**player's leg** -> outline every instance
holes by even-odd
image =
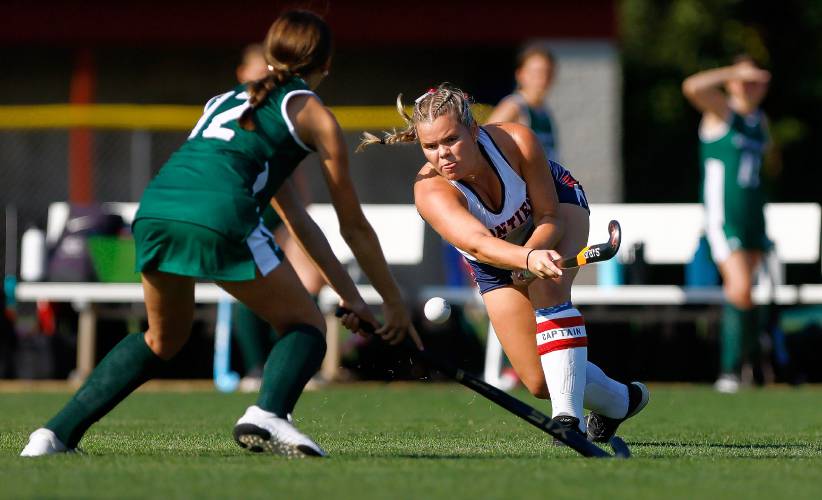
[[[257,404],[249,408],[235,427],[235,440],[252,451],[268,451],[285,455],[299,455],[322,456],[326,453],[309,438],[298,431],[289,423],[289,417],[306,383],[319,369],[325,353],[325,323],[317,307],[303,287],[294,271],[287,262],[280,263],[265,276],[258,275],[255,280],[239,282],[219,282],[221,287],[248,306],[256,314],[267,321],[281,336],[272,349],[265,364],[262,384]]]
[[[232,336],[236,341],[241,355],[245,370],[244,375],[240,382],[238,389],[242,392],[257,392],[261,384],[263,367],[272,344],[272,337],[276,336],[269,324],[240,302],[232,304]]]
[[[314,297],[318,296],[325,283],[323,277],[296,241],[290,234],[284,226],[280,226],[275,233],[276,240],[280,245],[288,260],[294,269],[305,289]]]
[[[143,287],[149,326],[148,332],[128,335],[110,351],[93,371],[83,385],[61,411],[46,424],[44,429],[39,429],[31,436],[29,444],[21,454],[25,456],[35,456],[74,449],[87,429],[106,414],[134,390],[155,375],[159,369],[181,349],[190,335],[194,301],[192,278],[152,271],[143,273]]]
[[[725,259],[718,264],[723,280],[723,290],[727,303],[723,306],[722,321],[720,332],[720,375],[714,387],[721,392],[732,393],[737,391],[739,386],[739,374],[746,337],[757,335],[757,312],[754,306],[751,295],[754,269],[759,264],[760,253],[737,250],[729,253]]]
[[[648,402],[649,396],[647,388],[637,381],[627,385],[609,378],[599,367],[587,360],[587,335],[583,316],[570,302],[572,285],[578,269],[566,269],[561,277],[553,280],[536,281],[530,288],[530,295],[536,310],[538,332],[542,331],[544,335],[537,334],[540,356],[548,385],[556,384],[562,399],[558,402],[554,401],[554,390],[551,391],[552,405],[560,404],[578,411],[578,401],[582,396],[582,405],[592,411],[588,421],[588,435],[592,440],[607,441],[613,435],[621,422],[641,411]],[[560,203],[560,213],[564,221],[565,231],[556,249],[562,255],[573,255],[587,243],[589,226],[587,210],[579,206],[567,203]],[[564,349],[554,347],[571,347]]]

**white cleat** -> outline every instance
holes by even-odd
[[[275,414],[264,410],[255,405],[248,407],[245,413],[236,423],[233,432],[235,441],[242,447],[254,452],[268,452],[293,458],[310,457],[323,457],[327,456],[326,452],[310,438],[296,429],[290,421],[279,417]]]
[[[718,392],[728,394],[733,394],[738,392],[740,388],[740,379],[736,375],[730,374],[721,374],[714,384],[714,389]]]
[[[66,453],[72,451],[67,448],[51,430],[44,428],[39,428],[30,435],[28,443],[19,456],[26,457],[36,457],[61,453]]]

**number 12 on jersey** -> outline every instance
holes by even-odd
[[[241,92],[231,91],[214,97],[206,104],[203,114],[188,137],[188,139],[192,139],[202,132],[201,137],[219,139],[225,141],[229,141],[235,136],[235,131],[225,126],[228,122],[238,119],[249,106],[249,96],[247,92]],[[224,110],[214,115],[217,110],[222,108]],[[239,104],[232,101],[241,100]]]

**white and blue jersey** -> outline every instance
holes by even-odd
[[[479,148],[499,179],[502,189],[502,203],[499,210],[494,210],[486,205],[469,184],[459,181],[450,181],[466,198],[469,212],[481,222],[496,237],[516,245],[523,245],[534,230],[531,201],[528,197],[526,183],[511,166],[491,137],[484,128],[480,127],[478,141]],[[465,258],[471,267],[472,275],[482,293],[512,284],[511,271],[480,262],[474,257],[461,249],[457,249]],[[568,203],[580,206],[588,210],[588,205],[583,188],[564,167],[557,163],[549,160],[551,172],[560,203]]]

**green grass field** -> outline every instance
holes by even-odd
[[[822,387],[767,389],[723,397],[704,387],[676,386],[653,387],[650,407],[619,431],[635,453],[632,460],[583,460],[568,449],[553,447],[549,437],[458,385],[355,385],[331,388],[303,395],[295,416],[299,427],[317,440],[332,456],[328,459],[291,460],[244,452],[231,439],[231,426],[254,396],[210,393],[138,392],[90,430],[81,445],[87,454],[27,459],[17,457],[29,433],[63,405],[69,393],[0,393],[0,496],[4,498],[57,497],[90,498],[173,498],[449,498],[666,498],[822,498]]]

